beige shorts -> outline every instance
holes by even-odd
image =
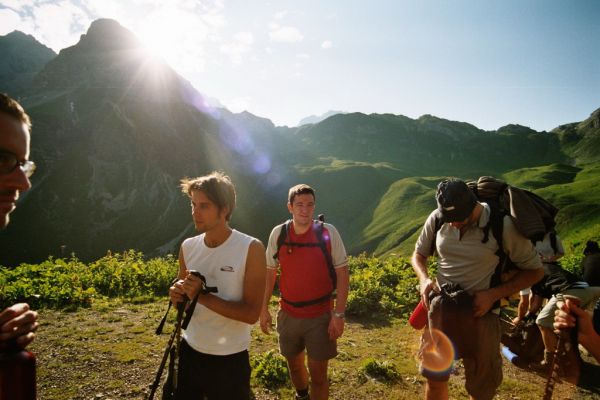
[[[476,355],[471,358],[463,358],[463,362],[465,369],[466,384],[465,385],[468,393],[476,399],[491,399],[494,397],[496,390],[502,381],[502,361],[500,353],[500,348],[501,328],[499,318],[496,314],[488,313],[477,319],[476,329],[477,345]],[[428,379],[435,381],[447,381],[450,375],[450,371],[442,373],[433,373],[424,369],[421,364],[420,369],[421,374]],[[425,332],[422,337],[422,345],[430,337]]]
[[[337,354],[337,342],[329,338],[328,330],[329,322],[331,317],[330,313],[325,313],[320,316],[312,318],[294,318],[284,311],[280,309],[277,315],[277,331],[279,335],[279,341],[280,351],[283,356],[287,358],[291,358],[297,355],[305,349],[309,358],[318,361],[328,360],[334,358]]]

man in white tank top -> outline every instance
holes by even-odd
[[[200,294],[191,320],[183,335],[183,340],[180,348],[176,395],[177,400],[215,399],[248,400],[250,396],[250,369],[248,353],[251,325],[258,320],[264,294],[266,269],[265,250],[260,241],[231,228],[228,223],[235,206],[235,189],[229,177],[218,172],[214,172],[209,175],[193,179],[182,179],[181,190],[190,197],[194,224],[200,235],[185,240],[180,248],[178,281],[169,289],[171,301],[175,304],[192,299],[200,292],[203,282],[189,271],[197,271],[205,277],[207,286],[217,286],[218,293]]]

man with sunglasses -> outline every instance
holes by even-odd
[[[28,160],[30,141],[30,136],[29,132],[31,125],[29,117],[17,101],[0,92],[0,230],[9,224],[9,215],[15,208],[19,193],[28,190],[31,186],[29,179],[35,169],[35,164]],[[17,346],[24,348],[34,339],[34,333],[38,326],[36,312],[29,310],[29,306],[23,302],[4,309],[0,314],[0,351],[3,351],[16,342]]]

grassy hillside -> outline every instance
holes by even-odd
[[[518,169],[504,174],[501,178],[515,186],[531,190],[545,198],[560,209],[557,219],[557,230],[565,245],[574,251],[580,251],[587,240],[600,240],[600,173],[600,162],[576,167],[560,164],[553,164],[539,167]],[[435,187],[441,178],[406,178],[395,182],[381,198],[376,208],[371,221],[362,232],[362,237],[357,239],[357,243],[377,255],[395,253],[407,256],[412,252],[421,227],[428,214],[435,208]],[[467,180],[474,177],[462,177]]]
[[[560,209],[557,219],[557,230],[566,245],[575,250],[581,251],[587,240],[600,240],[600,163],[582,165],[582,170],[577,174],[573,182],[550,185],[535,192],[546,198]]]
[[[382,198],[374,213],[372,221],[363,231],[363,235],[366,244],[376,244],[372,251],[376,254],[382,254],[400,246],[401,253],[409,255],[415,240],[419,233],[425,217],[435,208],[435,200],[431,194],[438,182],[439,178],[407,178],[396,182],[391,186]],[[366,248],[367,252],[372,249]]]
[[[352,253],[371,250],[364,242],[363,228],[371,223],[376,208],[381,198],[386,192],[391,184],[397,180],[406,176],[406,173],[392,167],[386,163],[376,163],[345,161],[333,158],[320,159],[322,164],[310,167],[297,167],[300,182],[308,183],[315,188],[317,196],[316,203],[316,213],[324,213],[327,221],[335,225],[341,234],[348,251]],[[284,208],[283,202],[280,207]]]
[[[553,164],[544,166],[529,168],[525,168],[519,169],[505,173],[501,178],[510,183],[511,185],[530,190],[540,189],[549,186],[557,184],[564,184],[571,183],[581,168],[562,164]]]

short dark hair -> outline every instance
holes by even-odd
[[[0,111],[16,119],[20,122],[26,125],[29,130],[31,127],[31,122],[30,118],[19,103],[4,93],[0,93]]]
[[[182,192],[191,197],[192,191],[202,191],[208,198],[212,202],[218,207],[219,211],[226,207],[229,209],[225,219],[229,221],[236,205],[236,197],[235,188],[229,176],[219,171],[214,171],[207,175],[195,178],[183,178],[180,185]]]
[[[289,189],[288,196],[288,200],[289,204],[293,204],[293,202],[294,198],[298,195],[307,194],[311,194],[316,201],[316,197],[315,192],[313,188],[306,184],[298,184]]]

